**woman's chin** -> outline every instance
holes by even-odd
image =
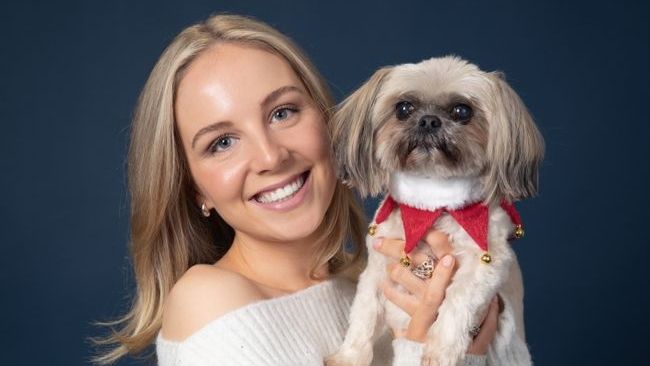
[[[291,222],[291,225],[278,225],[276,230],[272,230],[268,233],[273,236],[274,241],[290,242],[308,240],[316,240],[319,223],[317,222],[306,222],[302,223],[298,222]]]

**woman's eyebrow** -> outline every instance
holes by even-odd
[[[200,129],[194,136],[192,142],[192,149],[194,149],[196,143],[200,136],[201,136],[207,133],[225,128],[230,127],[232,127],[232,123],[228,121],[219,121],[221,122],[216,122]]]
[[[270,103],[271,104],[276,100],[282,95],[289,92],[294,91],[303,94],[303,93],[302,89],[301,89],[296,86],[292,85],[288,85],[279,88],[268,94],[261,103],[262,108],[263,107],[267,107]]]
[[[303,91],[299,88],[295,86],[291,85],[287,85],[279,88],[273,91],[266,96],[261,103],[261,107],[266,107],[271,104],[284,94],[290,92],[297,92],[303,94]],[[192,149],[194,149],[196,143],[201,136],[209,132],[215,131],[223,128],[232,127],[232,123],[228,121],[221,121],[209,125],[203,128],[197,132],[193,138],[192,143]]]

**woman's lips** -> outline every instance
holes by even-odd
[[[250,199],[254,199],[259,196],[265,193],[273,191],[279,188],[284,187],[293,182],[297,180],[301,175],[305,178],[306,178],[310,171],[308,170],[287,179],[281,182],[268,186],[254,194]]]
[[[250,202],[262,208],[277,211],[288,211],[300,205],[311,191],[311,180],[312,182],[310,171],[304,172],[304,182],[301,188],[286,199],[278,201],[266,203],[260,202],[256,199],[256,194],[250,201]],[[290,184],[293,180],[288,180],[284,185]],[[283,188],[283,185],[278,186]]]

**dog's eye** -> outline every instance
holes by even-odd
[[[469,121],[472,116],[473,111],[472,111],[471,107],[465,104],[458,104],[453,107],[451,111],[451,117],[454,121],[461,122],[465,122]]]
[[[414,111],[415,107],[410,102],[404,101],[402,101],[396,104],[396,115],[399,120],[403,121],[407,119],[411,114]]]

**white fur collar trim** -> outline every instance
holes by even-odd
[[[391,174],[390,181],[390,195],[398,202],[420,209],[432,211],[439,208],[444,207],[451,209],[457,209],[476,202],[481,201],[482,190],[478,177],[464,178],[443,178],[432,176],[417,175],[400,172]]]

